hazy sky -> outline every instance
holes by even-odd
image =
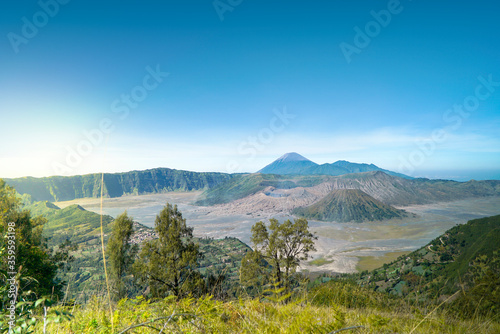
[[[67,175],[165,167],[197,171],[254,172],[286,152],[297,152],[318,163],[333,162],[337,160],[372,163],[384,168],[416,176],[462,179],[500,178],[500,2],[489,1],[372,1],[339,0],[333,1],[186,0],[170,1],[17,0],[4,2],[0,11],[0,110],[1,116],[0,177]]]

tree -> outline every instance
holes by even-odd
[[[127,292],[126,285],[124,281],[124,277],[130,270],[138,250],[137,245],[130,244],[130,239],[133,232],[133,220],[124,212],[115,219],[110,237],[107,244],[106,252],[109,257],[110,267],[110,274],[111,280],[116,290],[116,296],[118,300],[126,297]]]
[[[205,291],[215,298],[219,300],[223,300],[227,299],[228,295],[228,288],[227,284],[228,282],[226,274],[221,272],[207,271],[205,275],[204,274],[206,283],[205,287]]]
[[[31,217],[30,211],[22,211],[20,208],[20,202],[15,190],[0,179],[0,249],[5,247],[8,259],[3,259],[0,263],[0,269],[4,272],[17,272],[19,293],[30,290],[38,297],[46,295],[51,295],[62,296],[63,283],[56,278],[58,266],[57,259],[53,258],[51,254],[51,250],[47,247],[46,239],[42,236],[43,226],[46,222],[46,219],[41,217]],[[16,262],[8,262],[12,260]]]
[[[42,235],[43,229],[46,219],[41,217],[32,217],[29,211],[21,209],[21,201],[28,202],[27,196],[20,197],[13,188],[6,185],[4,181],[0,179],[0,318],[0,332],[32,333],[37,322],[36,315],[42,310],[46,311],[44,315],[44,321],[59,321],[63,318],[68,318],[69,314],[64,311],[47,311],[45,307],[53,304],[58,297],[63,297],[62,289],[65,283],[56,277],[59,268],[63,269],[68,266],[72,259],[69,253],[75,247],[69,242],[62,244],[55,253],[47,247],[47,241]],[[13,323],[12,313],[15,313],[15,322]],[[9,328],[12,324],[14,328]]]
[[[291,279],[297,268],[301,260],[306,260],[309,256],[309,252],[314,251],[314,240],[317,239],[309,230],[307,220],[303,218],[295,219],[293,223],[288,219],[281,225],[277,219],[270,219],[269,228],[261,221],[257,222],[252,228],[252,235],[251,240],[254,245],[254,254],[247,254],[246,261],[242,262],[241,273],[249,273],[249,265],[254,267],[257,264],[265,265],[266,262],[272,266],[273,280],[279,286],[285,286],[285,293],[289,293],[291,289]],[[261,272],[253,270],[259,275]],[[261,257],[265,261],[260,260]]]
[[[248,251],[242,259],[242,264],[240,268],[239,278],[242,285],[251,296],[259,295],[263,292],[263,288],[266,284],[270,283],[269,278],[271,272],[271,268],[269,264],[264,260],[260,252],[254,251]]]
[[[150,290],[153,297],[163,297],[172,294],[179,298],[183,297],[191,292],[203,290],[204,283],[200,275],[196,270],[200,256],[199,246],[194,243],[192,239],[192,228],[186,226],[186,221],[177,207],[167,203],[155,220],[155,229],[159,238],[146,242],[141,251],[135,267],[142,281],[149,284]]]

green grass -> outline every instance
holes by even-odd
[[[48,333],[69,333],[116,334],[134,325],[145,324],[126,333],[159,333],[163,328],[163,333],[322,333],[328,333],[345,328],[362,326],[345,333],[473,333],[499,333],[500,324],[479,318],[467,321],[456,319],[451,315],[441,311],[412,309],[403,305],[389,310],[367,306],[347,306],[339,302],[322,305],[310,300],[314,295],[308,295],[305,299],[285,304],[279,304],[256,299],[235,300],[223,302],[207,297],[198,299],[188,298],[178,301],[171,297],[153,302],[140,297],[132,300],[123,300],[113,305],[111,314],[104,298],[94,297],[86,305],[64,308],[75,316],[72,320],[59,323],[50,323],[47,328]],[[39,333],[42,327],[40,322],[38,329]]]

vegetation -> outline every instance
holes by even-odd
[[[373,271],[347,276],[356,280],[362,285],[376,290],[404,297],[416,304],[425,303],[429,300],[444,300],[457,293],[452,306],[456,313],[468,318],[479,315],[499,319],[500,297],[500,243],[500,216],[494,216],[470,221],[466,224],[455,226],[425,246],[407,255],[403,255],[396,260]]]
[[[464,318],[472,318],[477,315],[500,320],[500,253],[498,250],[493,252],[492,257],[489,258],[485,255],[480,255],[472,262],[471,267],[466,276],[466,280],[469,284],[468,291],[461,294],[457,300],[452,305],[453,309]]]
[[[6,277],[8,273],[15,272],[19,293],[30,290],[36,295],[41,296],[53,294],[60,295],[63,284],[56,279],[58,264],[57,259],[64,260],[62,253],[57,254],[57,258],[48,247],[45,239],[42,234],[44,225],[46,221],[41,217],[32,218],[29,211],[19,209],[19,201],[13,188],[6,185],[4,181],[0,180],[0,233],[2,237],[0,240],[0,249],[5,249],[8,255],[9,261],[1,261],[0,268]],[[25,280],[24,284],[20,284],[21,280]]]
[[[33,216],[43,216],[48,221],[44,226],[43,235],[47,240],[49,247],[59,247],[69,242],[73,250],[65,249],[71,253],[71,266],[66,266],[58,271],[58,279],[68,283],[64,289],[65,299],[85,303],[94,295],[106,289],[100,237],[100,215],[86,210],[75,204],[62,210],[48,201],[31,203],[29,200],[25,200],[25,210],[29,210]],[[194,242],[199,245],[201,256],[199,263],[199,270],[202,275],[218,279],[217,284],[207,285],[206,289],[210,289],[214,291],[223,287],[224,295],[235,296],[239,288],[239,270],[242,258],[250,248],[236,238],[228,238],[217,240],[210,238],[193,238]],[[139,245],[146,241],[157,238],[156,233],[150,228],[134,222],[130,241],[132,245]],[[127,294],[132,295],[142,292],[141,288],[133,285],[133,276],[129,272],[123,276]],[[105,242],[106,244],[114,226],[112,216],[102,216]],[[108,263],[112,263],[111,258],[107,257]]]
[[[297,219],[292,223],[289,219],[281,224],[277,219],[271,219],[268,227],[261,221],[257,222],[252,228],[252,235],[251,240],[254,245],[254,250],[246,255],[242,264],[241,275],[242,284],[250,287],[256,283],[262,284],[273,281],[275,289],[283,288],[283,294],[286,296],[291,293],[292,283],[292,276],[295,272],[301,260],[307,260],[309,252],[314,251],[314,240],[317,238],[309,231],[307,219]],[[266,268],[270,264],[272,269],[270,277],[266,277],[269,272]]]
[[[150,300],[140,297],[119,301],[110,311],[106,300],[96,297],[82,307],[57,307],[57,311],[72,310],[73,319],[59,324],[53,323],[47,326],[47,333],[90,333],[94,334],[121,333],[171,333],[317,333],[325,334],[350,328],[341,332],[362,334],[375,333],[441,333],[445,334],[464,333],[474,333],[495,334],[500,331],[500,325],[485,318],[477,317],[466,320],[457,319],[452,314],[441,309],[420,309],[407,304],[402,299],[390,298],[384,294],[373,294],[373,292],[355,285],[348,286],[338,282],[331,282],[324,285],[321,290],[313,290],[302,298],[294,300],[286,304],[256,299],[243,299],[219,301],[207,296],[196,298],[184,298],[177,301],[173,296],[158,300]],[[380,303],[390,304],[391,308],[379,307]],[[41,333],[42,324],[37,326]]]
[[[199,291],[203,284],[201,277],[197,271],[199,256],[200,258],[199,246],[193,242],[192,235],[193,228],[187,227],[186,222],[176,205],[174,206],[167,204],[156,218],[155,223],[155,229],[159,238],[146,242],[139,255],[139,259],[135,262],[137,272],[141,280],[149,286],[151,294],[154,298],[162,298],[172,294],[179,298],[187,296],[190,292]]]
[[[110,270],[110,276],[112,283],[112,285],[116,290],[114,294],[118,300],[127,296],[127,292],[125,280],[125,276],[131,272],[130,270],[135,258],[138,248],[138,244],[131,244],[130,240],[133,233],[133,221],[125,212],[117,217],[113,224],[113,228],[106,247],[106,253],[109,258]]]
[[[30,211],[32,215],[44,217],[47,222],[44,226],[43,232],[48,241],[49,245],[54,246],[70,239],[73,243],[78,244],[82,243],[100,241],[100,227],[101,215],[87,211],[80,206],[75,204],[62,209],[50,202],[45,201],[43,202],[36,202],[24,207],[24,210]],[[105,234],[110,234],[112,227],[113,217],[106,215],[102,215],[103,227]]]
[[[41,217],[32,217],[29,211],[20,209],[20,201],[14,189],[6,185],[4,181],[0,179],[0,256],[2,260],[0,264],[0,332],[7,332],[10,327],[16,328],[19,333],[29,331],[36,324],[33,319],[36,306],[44,306],[52,303],[49,299],[54,300],[62,296],[63,282],[57,278],[57,270],[64,268],[70,259],[68,253],[71,248],[67,242],[56,251],[48,247],[45,239],[42,234],[45,219]]]

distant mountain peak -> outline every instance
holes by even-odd
[[[304,169],[312,167],[317,166],[317,164],[299,154],[295,152],[291,152],[285,154],[273,162],[262,169],[258,171],[258,173],[269,174],[300,174]]]
[[[280,157],[270,164],[261,169],[256,173],[269,174],[277,174],[284,175],[288,174],[309,175],[326,175],[337,176],[354,173],[372,172],[379,171],[394,176],[405,178],[412,178],[405,175],[380,168],[372,163],[355,163],[344,160],[339,160],[333,163],[325,163],[320,165],[295,152],[289,152]]]
[[[299,154],[295,152],[290,152],[285,154],[276,160],[276,162],[284,162],[303,161],[312,161]]]

